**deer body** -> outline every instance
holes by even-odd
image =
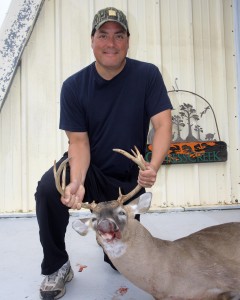
[[[240,299],[240,223],[230,223],[209,227],[182,238],[172,241],[163,240],[152,236],[150,232],[139,222],[133,218],[134,213],[141,213],[148,210],[148,205],[144,202],[149,200],[150,193],[147,193],[125,206],[117,204],[109,206],[109,202],[99,203],[98,209],[94,213],[91,223],[93,228],[96,232],[98,240],[116,268],[135,285],[152,295],[156,299],[195,300]],[[74,229],[81,234],[79,230],[79,222],[88,223],[89,219],[75,221],[73,225]]]
[[[127,246],[125,252],[119,257],[112,256],[107,246],[107,241],[102,240],[102,245],[106,252],[117,269],[134,284],[149,293],[156,299],[166,299],[170,297],[173,299],[194,299],[198,300],[219,299],[215,296],[227,291],[240,291],[240,241],[239,237],[240,231],[240,223],[232,223],[215,226],[205,229],[191,235],[172,242],[154,238],[137,220],[132,220],[128,223],[129,239],[124,242]],[[230,232],[234,233],[229,238]],[[227,237],[227,241],[222,240]]]

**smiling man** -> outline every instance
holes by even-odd
[[[126,63],[126,57],[129,45],[129,36],[127,32],[119,23],[110,21],[103,24],[92,37],[92,46],[96,62],[95,64],[97,72],[106,80],[111,80],[115,76],[122,71]]]
[[[157,172],[165,157],[170,146],[171,136],[171,111],[172,107],[161,75],[157,67],[152,64],[131,59],[127,57],[130,36],[127,19],[123,12],[112,7],[100,10],[94,17],[91,36],[92,48],[96,61],[65,80],[62,87],[61,98],[60,129],[65,131],[69,141],[68,150],[58,162],[57,167],[67,157],[71,158],[67,170],[65,194],[61,197],[55,186],[52,167],[45,173],[39,182],[35,196],[37,217],[40,230],[40,239],[43,249],[44,256],[42,264],[42,274],[46,275],[40,287],[40,298],[45,299],[58,299],[64,295],[66,290],[65,284],[73,278],[73,273],[65,246],[65,234],[69,219],[69,209],[81,209],[81,202],[101,202],[117,199],[120,186],[123,194],[132,190],[138,182],[142,187],[140,194],[144,193],[146,187],[152,187],[156,180]],[[152,156],[150,164],[146,162],[146,171],[140,171],[134,163],[111,150],[115,148],[120,148],[128,151],[135,145],[144,156],[146,147],[147,137],[150,120],[155,132],[152,144]],[[104,260],[114,267],[105,254]]]

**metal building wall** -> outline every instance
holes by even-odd
[[[157,182],[153,190],[154,196],[153,208],[168,207],[210,206],[236,204],[240,200],[239,139],[238,130],[236,67],[233,25],[233,9],[231,0],[111,0],[54,0],[45,0],[39,16],[29,41],[24,51],[6,100],[0,114],[0,212],[31,211],[35,209],[34,196],[37,182],[45,170],[51,166],[54,159],[59,158],[67,148],[66,135],[58,130],[60,88],[63,80],[94,60],[90,42],[91,22],[96,11],[107,6],[114,6],[123,10],[128,16],[131,35],[129,57],[154,63],[161,69],[168,90],[172,90],[176,80],[179,88],[198,93],[210,102],[215,112],[221,137],[228,145],[228,162],[162,166],[159,172]]]

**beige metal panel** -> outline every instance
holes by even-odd
[[[135,1],[129,1],[128,6],[128,12],[129,26],[131,35],[130,42],[130,46],[128,55],[133,58],[154,63],[160,67],[161,60],[160,41],[160,29],[159,24],[160,20],[159,15],[159,1],[149,1],[143,0],[139,1],[133,0]]]
[[[236,78],[232,24],[233,13],[230,0],[156,0],[102,1],[90,0],[50,0],[45,2],[30,39],[22,57],[21,70],[17,72],[14,83],[1,113],[0,144],[1,179],[0,184],[0,211],[35,210],[34,194],[37,182],[44,171],[51,166],[54,159],[58,159],[67,148],[67,140],[65,134],[58,129],[59,117],[59,101],[62,82],[70,75],[92,62],[94,58],[92,53],[90,36],[92,19],[96,11],[107,6],[116,6],[123,10],[128,16],[131,36],[130,41],[129,57],[151,62],[157,65],[162,72],[168,90],[172,90],[177,84],[179,88],[198,93],[209,101],[215,111],[222,140],[228,143],[229,158],[226,163],[178,165],[161,166],[154,190],[153,208],[166,207],[199,206],[233,203],[240,197],[239,176],[239,143],[236,130],[237,126]],[[203,121],[203,126],[210,132],[215,132],[216,128],[211,115]],[[188,96],[178,93],[170,97],[179,104],[188,101]],[[202,104],[199,99],[190,96],[195,106],[200,109]],[[15,188],[10,189],[14,180]]]
[[[55,1],[55,55],[55,85],[54,89],[55,91],[55,104],[56,114],[55,127],[58,128],[59,121],[60,107],[60,91],[62,83],[62,66],[61,62],[62,52],[61,50],[62,48],[61,21],[61,1]],[[59,130],[56,134],[56,158],[61,156],[63,146],[64,142],[63,135]]]
[[[21,151],[21,110],[20,103],[21,105],[20,96],[20,68],[18,68],[13,81],[10,92],[0,115],[0,164],[1,168],[0,177],[0,212],[22,211],[22,174]]]
[[[179,88],[185,89],[190,91],[195,90],[195,83],[192,79],[194,75],[193,38],[192,33],[192,6],[191,1],[174,1],[160,1],[161,27],[162,64],[163,68],[162,71],[165,82],[167,86],[168,90],[173,90],[172,86],[175,85],[175,80],[177,77],[177,84]],[[162,177],[162,183],[167,182],[167,195],[165,202],[167,206],[178,206],[187,205],[190,201],[192,205],[199,205],[200,203],[198,191],[198,184],[199,180],[198,173],[198,165],[177,166],[170,166],[162,167],[162,169],[167,171],[167,176]],[[186,100],[184,98],[178,100],[173,106],[180,104]]]
[[[186,45],[191,45],[191,40],[184,42],[182,33],[181,24],[176,24],[175,20],[184,20],[179,12],[175,18],[173,16],[174,10],[172,1],[167,2],[163,1],[164,18],[162,24],[166,26],[166,30],[162,30],[163,34],[162,40],[169,46],[168,50],[163,46],[163,57],[165,53],[167,57],[162,60],[165,67],[169,61],[169,65],[165,68],[171,73],[170,78],[175,78],[174,73],[180,71],[180,77],[177,83],[180,88],[187,89],[191,91],[195,91],[204,96],[208,95],[213,106],[217,113],[217,119],[222,120],[228,120],[228,116],[226,108],[227,104],[225,62],[225,48],[230,46],[224,42],[223,13],[222,1],[192,1],[193,18],[194,54],[194,60],[192,60],[191,51],[186,51]],[[180,166],[170,166],[177,174],[169,176],[175,179],[173,184],[168,185],[168,194],[171,204],[174,199],[179,199],[179,202],[186,205],[204,205],[231,202],[230,161],[226,163],[216,164],[193,165],[192,167]],[[224,136],[224,140],[228,143],[228,126],[221,121],[221,132],[227,131]],[[189,63],[194,67],[194,71],[186,65],[182,65],[181,62]],[[182,54],[178,56],[179,49],[185,49]],[[194,89],[192,78],[195,78],[196,89]],[[184,52],[188,54],[184,60]],[[177,39],[180,32],[181,38]],[[187,13],[187,7],[183,10]],[[230,30],[226,33],[231,35]],[[183,176],[185,179],[179,180]],[[200,86],[201,82],[205,85]],[[236,151],[234,154],[236,160]],[[214,105],[213,98],[216,102]],[[188,3],[183,1],[180,3]],[[186,78],[183,83],[184,77]],[[190,20],[190,16],[187,20]]]
[[[226,51],[225,59],[226,73],[226,78],[227,100],[228,121],[229,147],[229,159],[230,163],[229,172],[229,181],[231,185],[231,196],[230,198],[233,203],[240,203],[240,174],[239,170],[240,162],[240,144],[239,125],[239,121],[238,108],[240,104],[236,102],[237,96],[236,67],[236,51],[234,47],[234,29],[232,9],[232,1],[228,0],[223,2],[223,20],[225,25],[224,28],[224,42],[227,47],[225,47]],[[239,92],[240,92],[240,85],[239,88]]]
[[[55,50],[54,27],[54,1],[46,1],[44,5],[34,30],[30,40],[24,52],[22,59],[21,86],[21,96],[22,110],[21,114],[22,120],[22,156],[23,172],[22,176],[23,180],[22,186],[23,190],[23,211],[30,211],[35,209],[34,195],[38,181],[43,173],[51,166],[56,156],[56,134],[57,130],[56,126],[57,120],[56,108],[55,81]]]
[[[226,86],[226,72],[225,51],[229,46],[224,43],[224,25],[227,26],[223,19],[223,7],[221,1],[193,1],[194,23],[195,50],[196,88],[197,91],[202,91],[202,95],[211,103],[215,112],[222,140],[229,143],[228,122],[228,114],[226,109],[228,100]],[[211,198],[210,204],[230,202],[231,184],[229,176],[230,172],[230,160],[225,163],[221,163],[214,166],[209,165],[199,166],[201,190],[201,196],[203,204],[208,203]],[[211,126],[211,120],[204,125],[212,132],[216,132]],[[228,35],[232,32],[226,32]]]
[[[60,6],[58,11],[61,15],[60,16],[60,22],[59,24],[61,32],[61,44],[59,45],[61,50],[62,78],[64,79],[76,72],[87,65],[91,59],[90,33],[91,31],[90,23],[89,21],[91,18],[89,14],[89,9],[86,1],[60,1],[55,4]]]
[[[212,80],[213,73],[212,70],[212,59],[213,53],[211,50],[211,28],[210,24],[211,16],[209,10],[209,1],[193,1],[193,18],[194,38],[195,72],[196,92],[201,93],[201,95],[207,99],[212,106],[213,95],[212,88],[213,87]],[[218,188],[217,188],[215,179],[216,175],[216,169],[220,168],[219,164],[211,165],[208,164],[199,166],[199,175],[201,179],[200,184],[199,182],[200,188],[201,197],[203,205],[209,202],[213,203],[220,200],[218,197],[217,192]],[[209,123],[207,119],[204,126],[211,130],[208,132],[213,132],[212,118],[210,116]],[[224,167],[226,163],[222,163],[222,167]]]

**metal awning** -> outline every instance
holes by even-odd
[[[31,34],[33,28],[36,21],[44,0],[13,0],[10,5],[8,13],[4,21],[0,31],[0,111],[2,107],[14,75],[24,49]]]

